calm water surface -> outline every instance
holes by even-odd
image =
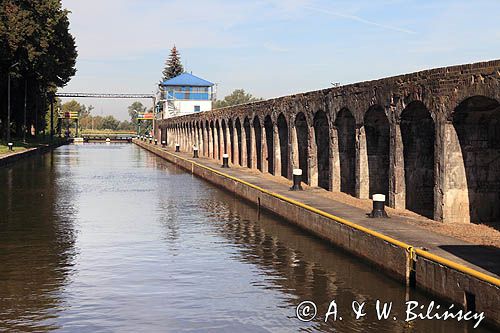
[[[427,305],[432,299],[419,293],[411,292],[379,271],[304,233],[275,217],[261,212],[228,194],[131,144],[88,144],[80,146],[64,146],[42,157],[27,160],[8,168],[0,169],[0,331],[133,332],[387,332],[489,332],[483,328],[473,330],[471,325],[447,321],[421,321],[405,323],[404,302],[409,298]],[[295,317],[295,308],[302,300],[313,300],[318,306],[318,320],[302,322]],[[394,302],[390,320],[376,321],[374,307],[376,299]],[[337,303],[342,321],[323,323],[324,314],[333,298]],[[356,321],[350,309],[353,300],[366,303],[367,316]]]

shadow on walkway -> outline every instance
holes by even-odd
[[[500,275],[500,249],[496,247],[492,246],[476,245],[441,245],[440,248],[452,254],[476,265],[484,269],[497,275]]]

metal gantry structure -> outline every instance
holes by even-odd
[[[148,98],[152,99],[156,98],[154,94],[123,94],[103,93],[57,93],[56,92],[55,97],[67,98],[69,97],[80,98],[120,98],[143,99],[148,99]]]
[[[153,132],[155,131],[155,127],[156,113],[155,111],[157,102],[156,100],[157,96],[151,93],[147,94],[142,94],[120,93],[83,93],[79,92],[77,93],[57,93],[53,95],[54,97],[65,98],[87,98],[110,99],[152,99],[153,103],[153,127]],[[54,112],[53,107],[54,100],[52,97],[51,101],[51,136],[53,136],[53,123],[52,121]]]

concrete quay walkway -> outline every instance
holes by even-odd
[[[291,181],[289,185],[277,180],[279,176],[267,177],[262,177],[256,172],[244,167],[233,165],[229,168],[222,168],[220,161],[203,157],[193,158],[192,153],[176,152],[171,148],[164,148],[143,142],[139,142],[143,145],[147,145],[167,151],[172,154],[219,171],[264,189],[278,194],[355,223],[359,225],[419,248],[464,266],[496,278],[500,278],[500,248],[472,244],[456,238],[436,233],[409,223],[412,218],[397,216],[391,216],[387,219],[373,219],[367,217],[367,211],[323,196],[317,193],[324,190],[314,188],[301,191],[290,191]]]

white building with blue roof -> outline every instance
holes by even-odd
[[[212,110],[212,106],[214,95],[214,84],[208,81],[188,73],[184,73],[180,75],[165,81],[160,84],[161,102],[163,105],[163,118],[167,118],[177,116]]]

